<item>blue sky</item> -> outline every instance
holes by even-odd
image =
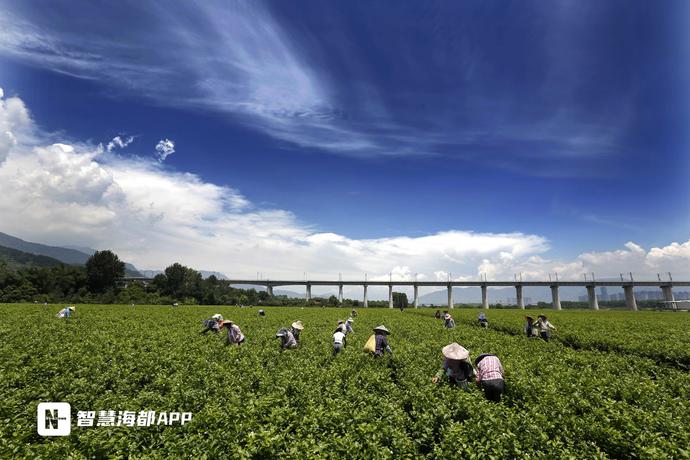
[[[6,98],[20,98],[31,115],[31,145],[52,142],[74,145],[83,155],[117,136],[134,141],[105,155],[92,154],[88,161],[105,169],[137,166],[168,178],[190,174],[201,184],[222,188],[245,203],[223,218],[204,216],[176,238],[194,240],[194,234],[220,237],[226,221],[266,212],[285,214],[302,239],[332,233],[387,259],[378,272],[454,272],[471,277],[492,264],[506,264],[495,276],[521,269],[515,259],[539,256],[544,266],[581,263],[583,253],[616,253],[631,241],[646,251],[688,241],[690,234],[690,201],[688,139],[689,16],[686,2],[479,1],[457,2],[180,2],[176,3],[118,2],[108,5],[75,1],[35,2],[0,2],[0,83]],[[543,241],[523,251],[501,246],[433,268],[425,251],[417,269],[418,239],[450,232],[488,236],[512,235]],[[91,238],[88,244],[114,246],[146,269],[169,260],[127,247],[126,239]],[[9,226],[17,234],[60,242],[84,242],[84,234],[62,228],[49,230]],[[210,261],[202,268],[251,273],[264,262],[237,260],[225,265]],[[324,266],[308,259],[297,264],[275,261],[291,268],[266,270],[287,274],[321,271]],[[410,250],[387,258],[376,242],[410,239]],[[328,269],[347,272],[361,270],[341,261],[347,252],[333,252]],[[156,162],[154,146],[165,138],[174,142],[174,153]],[[644,260],[630,270],[653,272],[668,267]],[[154,232],[149,226],[135,233],[142,247]],[[127,203],[141,196],[119,183]],[[244,242],[263,247],[264,240],[234,234]],[[101,196],[94,203],[114,214],[115,208]],[[203,264],[205,259],[188,258],[188,263]],[[500,253],[512,253],[511,264]],[[115,220],[100,228],[112,230]],[[228,248],[230,258],[241,254]],[[204,227],[212,219],[218,227]]]

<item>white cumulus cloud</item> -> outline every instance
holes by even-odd
[[[234,277],[254,278],[259,271],[264,277],[302,279],[304,271],[312,278],[337,279],[339,272],[346,279],[361,279],[367,272],[369,279],[420,280],[471,280],[485,274],[488,279],[513,279],[514,273],[522,273],[523,279],[547,279],[549,273],[558,273],[560,279],[581,279],[582,273],[595,271],[599,276],[611,276],[632,271],[636,277],[654,278],[656,273],[671,271],[676,278],[690,275],[690,241],[646,249],[633,241],[616,250],[584,253],[569,260],[548,258],[551,244],[544,236],[524,233],[480,233],[463,230],[450,230],[417,237],[402,236],[359,239],[331,232],[322,232],[302,222],[288,210],[259,208],[234,188],[209,182],[195,174],[172,171],[160,162],[138,156],[102,155],[102,148],[86,144],[40,143],[41,135],[26,137],[18,134],[0,169],[0,230],[30,240],[52,244],[67,244],[113,249],[124,259],[142,268],[160,269],[176,261],[200,269],[218,270]],[[21,99],[11,98],[0,103],[0,124],[16,133],[36,131]],[[371,289],[371,298],[387,296],[387,291]],[[362,295],[358,290],[346,295]]]
[[[134,136],[123,137],[125,136],[116,136],[107,144],[106,148],[107,152],[111,152],[117,148],[125,148],[129,145],[134,141]]]
[[[167,139],[163,139],[158,142],[155,148],[156,152],[156,156],[160,162],[164,162],[167,157],[175,152],[175,145],[174,141]]]
[[[18,137],[27,134],[31,124],[31,119],[28,111],[22,100],[16,97],[4,98],[4,91],[0,87],[0,164],[6,159],[10,152],[18,142]]]

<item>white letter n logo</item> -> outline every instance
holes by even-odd
[[[69,403],[59,402],[49,402],[47,403],[39,403],[37,410],[37,430],[39,435],[44,436],[68,436],[71,431],[71,407]]]

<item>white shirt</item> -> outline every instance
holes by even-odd
[[[336,344],[342,344],[345,338],[345,334],[343,332],[339,331],[338,331],[333,334],[334,342]]]

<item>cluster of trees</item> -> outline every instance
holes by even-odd
[[[60,265],[48,267],[34,267],[19,269],[13,269],[5,263],[0,261],[0,302],[61,302],[65,301],[82,303],[106,301],[113,301],[115,293],[114,289],[118,280],[124,275],[125,265],[117,256],[110,251],[97,251],[87,262],[85,266]]]
[[[60,265],[49,267],[14,268],[0,261],[0,302],[79,303],[161,304],[258,305],[291,306],[305,304],[305,300],[284,296],[269,296],[267,292],[253,289],[240,289],[232,287],[228,281],[212,276],[204,279],[198,271],[177,263],[171,265],[147,284],[139,281],[124,283],[125,265],[113,251],[97,251],[84,266]],[[327,298],[313,298],[308,304],[314,306],[340,306],[336,296]],[[343,299],[343,306],[357,308],[360,304],[359,300]],[[403,299],[395,292],[396,303]],[[407,297],[403,293],[405,306]]]

